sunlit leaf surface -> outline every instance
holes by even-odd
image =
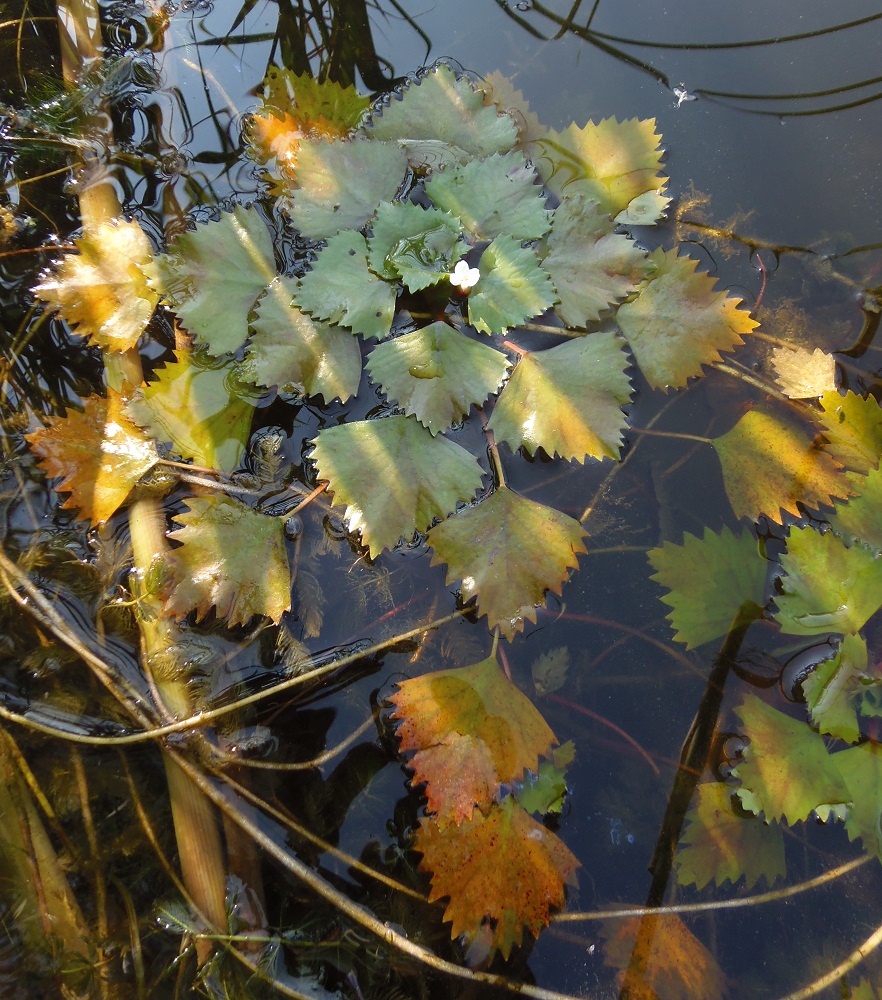
[[[774,616],[785,633],[797,635],[825,635],[832,632],[857,633],[882,604],[882,562],[873,550],[859,543],[848,547],[833,533],[822,534],[810,528],[793,527],[787,539],[787,550],[781,557],[781,565],[785,574],[781,581],[783,592],[774,597],[778,610]]]
[[[435,205],[457,217],[468,231],[480,240],[490,240],[504,233],[519,240],[534,240],[545,234],[551,225],[551,213],[545,209],[545,197],[534,168],[527,163],[522,153],[512,151],[507,153],[451,166],[434,174],[426,184],[426,192]]]
[[[697,260],[658,247],[648,258],[648,264],[653,270],[651,278],[641,289],[636,298],[623,304],[618,310],[617,320],[632,349],[639,367],[653,388],[682,388],[690,378],[702,374],[702,366],[721,360],[721,352],[729,351],[743,343],[743,337],[758,325],[745,310],[737,308],[742,299],[729,296],[725,290],[714,291],[716,280],[697,270]]]
[[[493,102],[496,106],[499,112],[508,114],[513,118],[517,126],[519,135],[518,144],[519,148],[544,136],[548,130],[541,123],[536,114],[531,111],[528,103],[521,91],[514,87],[510,79],[496,70],[485,76],[482,82],[482,88],[485,92],[485,103]]]
[[[649,551],[647,555],[655,573],[651,578],[669,591],[660,599],[673,609],[667,617],[675,631],[675,639],[686,644],[690,649],[727,635],[738,614],[749,614],[765,604],[765,585],[768,563],[758,550],[758,543],[752,532],[744,530],[735,535],[725,526],[718,535],[706,527],[701,539],[687,533],[680,545],[670,542]]]
[[[556,296],[550,277],[540,266],[535,251],[509,236],[498,236],[485,250],[479,261],[480,279],[469,297],[468,306],[469,322],[479,331],[493,334],[502,332],[542,313],[554,303]]]
[[[843,395],[835,391],[828,391],[820,398],[821,408],[819,420],[828,443],[824,446],[840,464],[855,472],[863,474],[879,468],[879,459],[882,452],[882,408],[873,396],[864,398],[850,391]]]
[[[736,517],[754,521],[761,513],[780,523],[782,510],[798,516],[800,503],[810,506],[831,503],[834,498],[843,498],[855,493],[837,462],[818,447],[814,430],[792,415],[781,410],[770,412],[752,408],[728,433],[712,441],[722,467],[726,491]]]
[[[497,439],[508,443],[513,450],[523,446],[531,456],[541,446],[548,455],[583,462],[587,458],[619,458],[626,421],[622,408],[631,398],[631,383],[625,372],[628,362],[621,339],[613,332],[598,332],[542,351],[527,353],[522,357],[496,403],[489,424]]]
[[[396,732],[403,752],[417,751],[409,763],[414,772],[414,784],[425,783],[430,811],[440,814],[438,822],[459,822],[471,816],[475,805],[487,804],[500,795],[500,786],[523,776],[524,770],[536,770],[539,756],[549,752],[555,736],[535,707],[503,673],[494,656],[471,666],[434,672],[401,683],[390,700],[396,709],[392,717],[400,721]]]
[[[510,638],[524,627],[525,620],[535,621],[535,606],[544,602],[546,590],[559,593],[570,569],[577,567],[577,555],[586,551],[582,540],[586,532],[578,521],[561,512],[519,496],[503,485],[486,499],[435,526],[428,532],[428,542],[436,550],[432,561],[448,563],[447,582],[461,581],[461,594],[464,602],[476,595],[479,612],[487,617],[490,628],[499,625],[503,635]]]
[[[736,712],[742,722],[749,743],[743,753],[743,759],[731,774],[741,781],[741,787],[737,794],[743,806],[750,812],[764,812],[766,820],[777,820],[782,817],[790,824],[805,820],[818,807],[847,803],[851,799],[848,790],[827,752],[824,740],[803,721],[791,718],[768,705],[754,695],[747,695]]]
[[[344,229],[359,229],[372,217],[379,204],[395,197],[404,181],[407,164],[405,154],[397,144],[372,141],[361,138],[350,140],[305,139],[299,146],[297,172],[298,188],[290,195],[286,206],[293,224],[304,235],[312,239],[326,239]]]
[[[71,411],[64,417],[50,417],[47,425],[25,436],[47,476],[62,479],[54,488],[71,494],[61,506],[79,510],[79,516],[96,524],[106,521],[123,503],[134,485],[159,459],[154,443],[126,415],[122,398],[109,388],[106,397],[94,395],[84,400],[82,412]]]
[[[372,556],[397,544],[401,537],[408,541],[417,530],[425,530],[435,518],[441,518],[453,511],[457,503],[471,498],[481,484],[481,469],[476,459],[461,447],[442,437],[433,437],[412,417],[396,415],[382,419],[353,422],[324,429],[317,436],[313,455],[320,479],[328,479],[335,504],[346,504],[346,519],[351,531],[359,531]]]
[[[401,279],[411,292],[418,291],[447,277],[453,266],[469,248],[461,238],[461,225],[451,214],[434,209],[423,209],[411,202],[381,203],[371,227],[372,235],[368,242],[370,268],[377,274],[389,280]]]
[[[370,133],[374,138],[398,141],[407,146],[412,163],[419,168],[428,163],[432,167],[446,151],[433,149],[432,143],[436,143],[452,151],[455,158],[482,157],[507,151],[513,147],[519,136],[513,119],[506,114],[501,114],[495,105],[485,106],[483,92],[477,89],[465,78],[458,79],[449,67],[440,63],[419,80],[409,82],[400,93],[392,96],[388,106],[382,106],[380,115],[374,115]]]
[[[542,263],[552,278],[560,300],[554,309],[569,327],[580,327],[596,320],[605,309],[629,295],[647,275],[646,255],[633,241],[615,231],[615,225],[596,203],[579,194],[564,198],[555,210],[552,229],[546,240]]]
[[[247,623],[254,615],[265,615],[278,623],[283,613],[291,608],[291,583],[282,520],[253,512],[233,498],[220,495],[187,498],[188,512],[175,514],[175,521],[182,526],[169,535],[182,545],[173,552],[172,567],[175,584],[165,607],[170,614],[181,615],[195,609],[198,618],[203,618],[215,606],[218,618],[225,619],[230,627]]]
[[[846,830],[851,841],[860,838],[866,851],[882,860],[882,746],[877,742],[867,742],[831,756],[834,764],[848,789],[850,802],[845,821]]]
[[[772,352],[772,363],[776,372],[776,379],[782,391],[792,399],[810,399],[817,398],[829,391],[835,390],[835,360],[833,356],[819,349],[812,351],[800,346],[795,348],[785,347],[775,347]]]
[[[598,203],[605,214],[613,217],[627,208],[633,199],[648,192],[655,192],[665,186],[667,179],[661,176],[661,137],[655,130],[655,120],[630,119],[621,122],[609,117],[597,124],[590,122],[581,128],[573,124],[561,132],[551,130],[531,145],[530,153],[549,189],[559,197],[570,196],[579,193]]]
[[[430,902],[449,897],[443,918],[451,923],[451,938],[463,936],[467,944],[482,951],[499,952],[507,959],[513,947],[521,943],[524,928],[536,936],[548,922],[552,910],[565,904],[565,885],[574,883],[578,861],[556,836],[530,816],[511,795],[501,803],[477,811],[459,827],[441,827],[430,817],[422,819],[417,830],[414,847],[423,857],[420,868],[432,872]]]
[[[467,414],[472,404],[479,404],[499,388],[510,364],[504,354],[455,330],[446,323],[438,322],[378,346],[369,354],[367,366],[372,379],[379,384],[389,399],[398,403],[408,414],[412,414],[434,434],[450,426]]]
[[[231,213],[223,213],[219,220],[198,225],[196,229],[182,234],[170,248],[167,254],[156,257],[152,263],[144,268],[152,284],[168,302],[186,329],[201,340],[212,355],[236,351],[248,337],[248,317],[262,291],[277,276],[271,235],[258,211],[236,205]]]
[[[192,352],[177,352],[178,361],[156,371],[156,380],[144,386],[127,404],[127,410],[138,424],[148,429],[157,440],[170,443],[173,452],[202,466],[232,472],[241,460],[250,431],[256,396],[248,395],[246,387],[236,381],[234,360],[216,361]]]
[[[836,655],[817,666],[800,686],[813,721],[820,731],[852,743],[858,742],[860,735],[857,713],[857,702],[867,679],[868,652],[865,640],[857,635],[845,635]]]
[[[58,310],[66,321],[77,328],[77,332],[105,350],[124,351],[134,346],[151,317],[158,300],[158,294],[150,288],[140,268],[148,264],[152,256],[150,242],[136,221],[115,220],[100,225],[74,241],[79,253],[69,255],[32,291],[52,308]]]
[[[348,331],[313,319],[298,308],[292,301],[297,289],[297,281],[291,278],[281,277],[275,280],[259,303],[256,317],[252,325],[254,333],[240,368],[241,378],[265,386],[277,386],[281,391],[322,396],[327,403],[336,397],[344,401],[357,392],[362,372],[362,359],[357,339]]]
[[[700,890],[710,881],[721,887],[728,879],[734,886],[743,876],[748,889],[764,878],[769,886],[786,874],[783,835],[777,823],[765,823],[755,817],[747,817],[733,810],[733,787],[726,782],[700,782],[686,818],[686,825],[676,857],[678,883],[682,885],[694,884]]]
[[[394,314],[396,293],[395,286],[377,277],[368,267],[368,248],[364,237],[360,233],[347,231],[332,237],[302,279],[296,298],[297,305],[315,318],[344,326],[367,337],[384,338],[389,332]]]

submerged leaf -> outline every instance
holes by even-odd
[[[646,554],[655,572],[651,578],[669,591],[660,599],[674,609],[667,617],[675,631],[675,639],[691,649],[728,634],[737,616],[754,617],[765,603],[766,560],[759,550],[757,540],[751,532],[744,530],[735,535],[725,526],[718,535],[706,527],[702,539],[686,533],[681,545],[668,542]]]
[[[561,812],[567,792],[566,779],[566,769],[573,761],[575,754],[575,746],[571,740],[559,747],[551,750],[547,758],[541,761],[537,772],[529,774],[515,786],[512,792],[525,810],[543,815]]]
[[[716,279],[696,270],[697,260],[658,247],[647,259],[654,272],[635,298],[618,308],[617,320],[633,351],[639,367],[652,388],[682,388],[690,377],[702,374],[702,366],[722,360],[720,352],[729,351],[743,343],[742,337],[759,325],[746,310],[737,308],[742,299],[729,296],[725,290],[715,291]]]
[[[482,473],[477,460],[464,449],[442,437],[433,438],[413,417],[394,415],[387,418],[349,423],[324,429],[317,435],[313,456],[320,478],[329,481],[335,504],[345,504],[349,530],[359,531],[373,558],[383,549],[395,547],[400,538],[410,540],[415,532],[425,530],[435,518],[446,517],[459,502],[469,500],[480,486]]]
[[[695,884],[699,890],[712,880],[719,888],[728,880],[734,886],[743,875],[747,890],[764,877],[769,886],[786,874],[783,835],[778,823],[765,823],[755,817],[741,815],[732,808],[733,789],[727,782],[701,782],[697,787],[695,798],[686,816],[686,825],[676,857],[678,884],[683,885]]]
[[[511,795],[501,803],[477,811],[459,827],[442,827],[430,817],[421,820],[413,848],[424,856],[420,868],[433,874],[429,902],[448,897],[444,918],[451,923],[451,938],[462,936],[471,948],[493,954],[497,949],[507,959],[513,947],[521,943],[524,927],[536,936],[549,921],[551,910],[565,905],[565,884],[572,884],[579,862],[556,836],[529,816]]]
[[[461,225],[451,214],[434,209],[423,209],[410,202],[382,203],[372,224],[372,235],[368,242],[370,267],[374,272],[391,281],[401,279],[412,293],[447,278],[452,267],[469,248],[461,239]]]
[[[668,180],[660,175],[661,163],[660,135],[655,131],[655,120],[630,119],[621,122],[609,117],[597,124],[590,122],[582,128],[572,124],[562,132],[552,130],[532,144],[531,153],[544,180],[551,191],[561,198],[579,193],[596,202],[607,215],[616,216],[637,197],[663,188]]]
[[[126,415],[122,396],[108,388],[106,398],[94,394],[83,401],[83,413],[72,411],[64,417],[50,417],[47,425],[25,436],[40,465],[48,476],[63,480],[55,486],[58,491],[71,493],[61,507],[77,509],[81,517],[97,524],[107,520],[122,504],[139,479],[160,460],[154,444]]]
[[[291,220],[303,235],[316,240],[328,238],[342,230],[359,229],[371,218],[381,202],[392,201],[404,181],[407,164],[405,154],[396,144],[361,139],[329,141],[322,139],[307,139],[301,142],[298,153],[297,179],[299,186],[288,199],[287,207]]]
[[[172,562],[174,587],[165,607],[170,614],[181,615],[195,609],[200,620],[215,606],[218,618],[226,620],[229,627],[246,624],[254,615],[265,615],[278,624],[282,614],[291,608],[291,584],[282,523],[280,519],[253,512],[233,498],[221,495],[186,498],[190,511],[174,515],[181,527],[170,533],[170,537],[182,545],[173,551]]]
[[[377,277],[368,267],[368,248],[364,237],[356,232],[346,231],[332,237],[302,279],[295,301],[304,310],[316,318],[351,328],[353,332],[382,340],[389,332],[394,314],[396,293],[395,286]]]
[[[712,442],[720,460],[726,491],[736,517],[755,520],[761,513],[780,523],[782,510],[798,516],[800,503],[810,506],[830,503],[834,497],[848,497],[854,492],[835,460],[819,448],[814,431],[795,416],[783,411],[769,412],[753,408],[728,432]]]
[[[412,414],[434,434],[448,427],[466,415],[473,404],[480,404],[500,386],[510,364],[504,354],[457,331],[444,322],[438,322],[378,346],[369,355],[367,365],[371,378],[380,385],[390,401],[397,402],[408,414]]]
[[[254,333],[240,368],[241,378],[265,386],[278,386],[280,390],[309,396],[320,395],[328,402],[335,398],[345,401],[357,392],[361,377],[362,361],[358,342],[349,331],[317,321],[301,311],[293,302],[297,287],[296,279],[281,277],[276,279],[258,305],[257,316],[252,324]]]
[[[536,253],[532,248],[524,247],[512,237],[505,235],[496,238],[485,250],[479,261],[480,278],[468,300],[469,323],[479,331],[493,334],[502,332],[542,313],[554,303],[556,295],[549,275],[540,267]]]
[[[772,363],[776,372],[776,380],[784,393],[794,399],[807,399],[816,398],[827,392],[835,389],[835,360],[833,356],[819,349],[810,352],[806,347],[775,347],[772,352]]]
[[[553,648],[542,654],[531,664],[531,672],[536,694],[541,695],[552,693],[561,688],[565,682],[570,663],[570,657],[568,648],[563,646]]]
[[[159,297],[148,285],[142,270],[152,258],[151,245],[136,221],[113,220],[99,225],[74,241],[79,253],[66,256],[44,280],[33,289],[34,293],[52,308],[58,310],[66,321],[77,328],[77,332],[105,350],[126,351],[134,346],[152,316]]]
[[[806,820],[813,810],[826,806],[847,803],[851,797],[826,748],[824,740],[803,721],[795,720],[771,707],[754,695],[747,695],[743,703],[736,711],[744,727],[744,733],[750,741],[743,753],[743,759],[732,772],[732,776],[740,780],[741,788],[736,794],[749,812],[763,812],[767,820],[777,820],[782,816],[790,824]]]
[[[524,353],[497,402],[488,425],[498,439],[507,442],[514,451],[521,446],[531,455],[541,446],[548,455],[583,462],[588,458],[618,458],[626,422],[622,408],[631,398],[631,383],[625,372],[628,362],[621,340],[613,332],[598,332],[543,351]]]
[[[559,593],[570,569],[577,566],[576,554],[586,552],[582,539],[586,533],[579,522],[557,510],[523,498],[503,485],[485,500],[436,525],[428,534],[428,542],[435,550],[433,563],[448,563],[447,582],[461,580],[461,594],[464,602],[476,595],[479,614],[487,615],[489,627],[499,626],[503,635],[508,638],[524,628],[525,620],[535,621],[535,606],[543,602],[547,590]]]
[[[835,391],[828,391],[821,398],[821,411],[819,419],[827,443],[823,446],[840,464],[857,473],[864,474],[878,468],[882,444],[882,408],[874,397],[860,397],[849,390],[844,396]]]
[[[546,240],[546,251],[542,263],[555,285],[560,301],[554,309],[569,327],[582,327],[596,320],[605,309],[633,292],[647,272],[646,254],[631,240],[614,230],[616,226],[595,202],[579,194],[564,198],[555,210],[552,229]]]
[[[236,205],[231,213],[223,213],[219,220],[197,225],[196,230],[183,233],[164,255],[158,256],[144,270],[153,285],[169,303],[186,329],[202,341],[213,356],[236,351],[248,337],[248,317],[262,291],[277,276],[271,236],[258,211]]]

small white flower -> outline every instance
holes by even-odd
[[[479,269],[470,267],[464,259],[457,262],[453,271],[449,273],[450,282],[462,291],[466,292],[477,284],[480,278],[480,273]]]

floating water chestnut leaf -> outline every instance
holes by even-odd
[[[784,592],[774,597],[778,610],[773,616],[785,633],[796,635],[825,635],[831,633],[857,633],[882,604],[882,562],[874,551],[859,542],[847,547],[841,539],[831,533],[822,534],[810,528],[793,527],[790,531],[787,542],[787,550],[781,557],[781,566],[785,574],[780,582]]]
[[[851,743],[856,743],[861,736],[858,721],[858,702],[867,681],[868,652],[866,642],[861,636],[849,634],[844,637],[837,652],[828,660],[819,664],[802,683],[801,688],[813,722],[820,731]]]
[[[160,296],[149,286],[141,270],[152,258],[151,245],[136,221],[115,220],[101,224],[74,241],[79,253],[67,255],[32,291],[52,308],[58,310],[66,321],[77,328],[77,332],[105,350],[126,351],[134,346],[151,317]]]
[[[368,240],[370,269],[390,281],[401,279],[411,292],[416,292],[445,278],[450,268],[468,250],[468,246],[461,238],[461,227],[457,219],[448,213],[433,209],[423,209],[411,202],[381,203],[371,226],[373,236]]]
[[[599,332],[541,351],[528,353],[522,356],[512,376],[500,395],[488,424],[498,440],[507,442],[514,451],[521,446],[531,455],[541,446],[548,455],[583,462],[589,458],[619,458],[626,421],[621,408],[631,399],[631,383],[625,371],[629,363],[621,339],[613,332]]]
[[[634,291],[649,269],[645,253],[637,247],[634,241],[615,231],[615,225],[596,203],[578,193],[563,199],[554,212],[552,229],[540,251],[543,267],[550,275],[558,292],[559,302],[554,309],[568,326],[581,327],[597,320],[602,312]]]
[[[877,552],[882,551],[882,469],[874,469],[866,475],[849,473],[846,478],[853,492],[857,494],[849,499],[847,503],[837,503],[834,515],[828,516],[828,521],[833,531],[849,542],[856,540],[872,548]]]
[[[242,379],[264,386],[277,386],[281,391],[298,393],[307,396],[322,396],[326,403],[335,398],[345,401],[357,392],[362,372],[362,360],[358,342],[349,331],[316,320],[300,310],[292,301],[297,289],[296,279],[279,276],[271,285],[257,306],[257,315],[252,325],[254,332],[239,370]]]
[[[833,764],[848,788],[850,802],[845,821],[846,832],[852,841],[860,839],[865,850],[882,860],[882,747],[878,742],[870,741],[860,745],[832,755]]]
[[[697,785],[695,797],[686,817],[686,826],[676,854],[677,880],[682,886],[693,884],[700,890],[712,880],[719,888],[728,880],[734,886],[743,876],[748,890],[764,877],[769,887],[786,874],[783,834],[777,823],[765,823],[754,817],[746,817],[733,809],[733,786],[725,782],[707,781]]]
[[[448,563],[447,582],[461,581],[461,594],[464,602],[476,595],[479,614],[487,615],[489,627],[498,626],[507,639],[523,628],[526,620],[535,621],[535,606],[544,602],[548,589],[559,594],[570,569],[577,567],[577,554],[586,552],[582,539],[587,532],[578,521],[559,511],[519,496],[507,487],[501,486],[485,500],[436,525],[428,534],[428,541],[435,551],[433,563]]]
[[[759,616],[759,611],[765,603],[766,581],[768,562],[759,550],[757,540],[751,531],[741,530],[737,535],[725,526],[719,534],[706,527],[701,539],[686,533],[680,546],[669,541],[646,554],[655,572],[651,578],[669,591],[660,599],[673,609],[667,617],[675,631],[675,639],[691,649],[727,635],[737,615],[741,614],[744,620]]]
[[[742,786],[736,793],[745,809],[755,813],[763,812],[767,820],[777,820],[782,817],[790,824],[805,820],[817,808],[848,803],[852,797],[826,749],[825,741],[803,721],[791,718],[768,705],[754,695],[747,695],[743,703],[736,711],[743,725],[744,734],[750,741],[743,753],[743,759],[732,772],[732,776],[740,780]]]
[[[199,465],[231,473],[240,463],[249,434],[257,393],[251,392],[237,379],[234,359],[213,360],[197,352],[176,352],[177,362],[158,370],[154,381],[141,388],[127,404],[127,411],[137,423],[146,428],[158,441],[170,443],[174,453]]]
[[[619,214],[636,198],[649,192],[655,194],[666,185],[668,179],[661,176],[661,137],[655,130],[655,120],[630,119],[621,122],[609,117],[597,124],[590,122],[581,128],[573,124],[561,132],[549,130],[545,136],[535,141],[528,150],[549,189],[560,198],[579,193],[598,203],[602,211],[611,217]]]
[[[440,436],[434,438],[412,417],[395,415],[381,419],[353,422],[324,429],[317,436],[312,457],[317,466],[319,478],[328,480],[335,504],[346,504],[346,518],[350,530],[359,531],[373,558],[383,549],[394,547],[400,539],[410,540],[416,531],[425,530],[434,519],[446,517],[461,502],[470,499],[480,486],[482,473],[477,460],[463,448]]]
[[[532,248],[524,247],[510,235],[497,236],[484,251],[479,263],[480,277],[468,300],[469,321],[479,332],[500,333],[544,312],[556,301],[556,292],[549,276],[540,266],[536,253]]]
[[[364,237],[357,232],[345,231],[330,238],[325,248],[320,251],[310,270],[302,278],[296,297],[296,304],[315,318],[344,326],[366,337],[384,338],[389,332],[394,314],[396,293],[395,286],[376,276],[368,267],[368,247]]]
[[[183,615],[194,609],[200,620],[214,607],[219,618],[226,619],[229,626],[243,625],[256,615],[264,615],[278,623],[283,613],[290,610],[291,583],[282,520],[253,512],[233,498],[220,495],[187,498],[189,511],[175,515],[175,521],[182,526],[170,533],[170,537],[183,544],[172,553],[173,588],[165,607],[170,614]]]
[[[389,400],[401,406],[407,414],[412,414],[434,434],[448,427],[466,415],[473,404],[479,404],[498,389],[510,365],[505,355],[483,343],[475,341],[441,321],[377,346],[368,356],[367,367],[372,379],[380,385]]]
[[[879,459],[882,452],[882,408],[873,396],[865,398],[849,391],[843,395],[834,390],[826,392],[820,398],[821,408],[819,422],[827,442],[824,447],[840,464],[857,473],[867,473],[879,467]]]
[[[524,927],[536,937],[549,920],[552,909],[565,905],[565,885],[574,883],[578,861],[560,839],[531,817],[511,795],[502,802],[477,811],[459,827],[441,827],[431,816],[420,820],[413,848],[423,855],[420,869],[432,872],[430,902],[449,897],[443,918],[451,923],[451,938],[462,937],[477,954],[499,951],[506,960],[515,946],[521,944]]]
[[[504,234],[523,241],[537,239],[547,232],[551,223],[551,213],[545,209],[545,197],[534,168],[527,163],[522,153],[513,151],[483,159],[475,159],[434,172],[425,185],[426,192],[435,206],[454,215],[473,236],[481,240],[491,240],[495,237]]]
[[[79,510],[79,516],[95,524],[106,521],[124,502],[134,486],[160,459],[154,444],[134,423],[125,412],[123,397],[108,388],[106,397],[94,395],[83,400],[83,412],[70,411],[65,417],[50,417],[46,426],[26,435],[30,448],[39,457],[40,465],[48,476],[61,479],[55,489],[72,494],[62,504],[62,508]]]
[[[552,749],[540,763],[538,771],[526,775],[523,780],[516,783],[513,789],[513,793],[525,811],[542,815],[561,813],[567,792],[566,770],[575,757],[575,747],[571,740],[559,747]]]
[[[302,140],[298,152],[297,181],[299,186],[285,203],[292,222],[303,235],[315,240],[327,239],[342,230],[359,229],[372,217],[380,203],[393,200],[404,180],[407,164],[405,154],[396,144],[368,140],[364,138],[330,141],[319,138]]]
[[[461,158],[482,157],[511,150],[518,138],[516,125],[508,114],[500,113],[495,105],[485,106],[483,93],[464,77],[458,78],[448,66],[439,63],[422,77],[410,82],[397,94],[393,94],[388,105],[381,105],[379,115],[375,109],[369,134],[372,138],[397,142],[406,148],[412,164],[417,167]]]
[[[682,388],[690,377],[702,374],[702,366],[721,360],[721,353],[743,344],[743,337],[759,325],[746,310],[737,308],[742,299],[731,297],[723,290],[715,291],[716,280],[696,269],[698,261],[658,247],[647,259],[652,275],[636,297],[618,308],[617,320],[630,345],[640,368],[652,388]]]
[[[237,206],[229,213],[223,213],[219,220],[198,225],[196,229],[180,235],[167,254],[159,256],[143,268],[152,286],[162,294],[187,330],[201,341],[213,356],[236,351],[248,337],[248,318],[258,297],[276,276],[276,270],[272,238],[257,209]]]
[[[545,136],[548,130],[540,121],[537,115],[531,111],[528,103],[522,92],[513,86],[512,81],[498,71],[493,71],[485,76],[482,81],[482,88],[485,93],[485,103],[491,102],[496,105],[499,112],[510,115],[514,120],[518,129],[518,137],[517,148],[524,148],[527,144]]]

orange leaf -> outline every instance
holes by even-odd
[[[95,395],[85,399],[83,412],[70,412],[67,416],[50,418],[48,425],[26,436],[31,448],[39,457],[41,466],[48,476],[62,479],[55,489],[72,494],[61,507],[78,509],[82,518],[97,524],[106,520],[122,505],[132,488],[159,459],[154,443],[123,413],[123,398],[109,388],[107,398]]]
[[[416,835],[415,849],[424,856],[420,868],[433,873],[430,902],[449,896],[444,918],[451,923],[451,938],[462,935],[474,951],[481,947],[497,950],[507,959],[513,947],[521,943],[524,926],[536,937],[549,920],[551,910],[565,905],[564,884],[574,884],[574,872],[580,864],[560,839],[529,816],[511,795],[500,804],[493,804],[484,811],[478,810],[460,826],[441,827],[433,818],[422,819]]]

